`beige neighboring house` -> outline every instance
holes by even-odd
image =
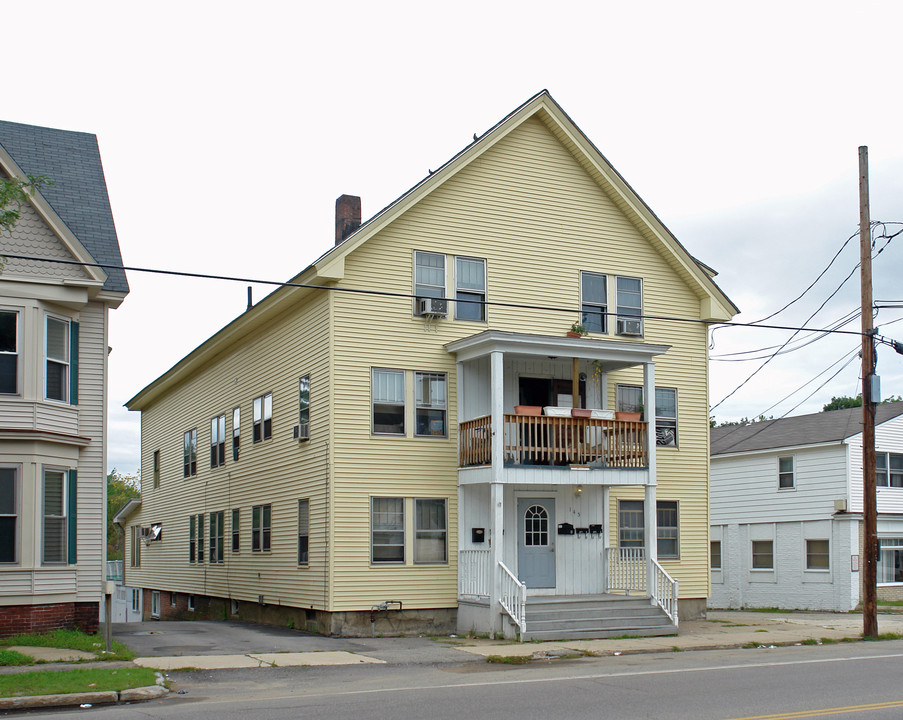
[[[6,260],[0,276],[0,636],[59,628],[97,630],[106,556],[106,419],[109,310],[120,306],[128,291],[95,135],[0,121],[0,176],[24,178],[28,175],[49,177],[54,185],[42,187],[25,207],[12,233],[0,232],[0,252]],[[112,266],[104,269],[78,263]]]
[[[707,323],[728,320],[737,310],[711,279],[715,273],[694,259],[625,182],[545,90],[521,106],[363,225],[358,198],[345,195],[337,201],[335,246],[306,269],[210,338],[127,403],[142,414],[143,498],[119,514],[127,532],[126,585],[145,588],[146,617],[230,617],[284,624],[330,634],[473,631],[531,638],[673,633],[679,618],[702,614],[709,591]],[[586,336],[567,337],[572,324],[585,324]]]

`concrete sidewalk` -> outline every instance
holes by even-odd
[[[862,616],[858,614],[790,612],[710,611],[706,619],[682,622],[678,636],[518,643],[469,637],[331,638],[280,628],[231,622],[192,622],[138,623],[119,627],[114,636],[142,654],[131,663],[167,672],[185,668],[214,670],[277,667],[332,666],[372,664],[434,664],[484,662],[489,656],[545,658],[568,656],[596,656],[749,647],[769,647],[861,639]],[[107,694],[102,698],[85,694],[26,698],[0,698],[0,710],[146,700],[166,692],[160,686]],[[44,669],[63,671],[77,667],[115,667],[128,663],[81,662],[69,664],[73,651],[18,647],[18,651],[32,654],[51,664],[22,667],[0,667],[0,675]],[[879,632],[903,635],[903,614],[883,613],[878,616]]]

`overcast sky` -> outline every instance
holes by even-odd
[[[759,320],[793,299],[819,274],[858,226],[858,145],[869,146],[872,220],[903,221],[903,142],[900,129],[900,54],[895,31],[903,20],[900,2],[586,2],[331,3],[245,2],[45,2],[5,4],[3,10],[5,77],[1,119],[93,133],[98,137],[124,261],[127,265],[285,281],[333,245],[334,199],[343,193],[360,195],[367,219],[539,90],[546,88],[693,255],[719,271],[718,283],[742,310],[739,321]],[[131,293],[111,319],[109,467],[135,473],[139,464],[139,418],[121,405],[246,307],[246,284],[174,279],[132,272]],[[787,413],[842,366],[832,368],[773,409],[769,409],[857,346],[857,337],[836,335],[775,359],[714,412],[719,420]],[[772,322],[798,326],[824,301],[859,260],[855,238],[812,292]],[[875,299],[901,301],[902,235],[874,261]],[[780,344],[790,332],[725,329],[715,332],[713,356]],[[860,364],[855,360],[792,413],[816,412],[834,395],[856,394]],[[740,384],[760,363],[712,362],[710,395],[713,406]],[[859,306],[857,274],[809,325],[823,327]],[[878,351],[883,396],[903,393],[903,358],[886,347]],[[903,317],[903,310],[882,310],[878,325]],[[903,340],[903,322],[887,326],[886,334]]]

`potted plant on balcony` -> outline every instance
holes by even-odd
[[[586,327],[578,321],[573,323],[570,330],[566,333],[568,337],[582,337],[587,335]]]

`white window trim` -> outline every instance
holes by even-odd
[[[408,505],[407,498],[400,496],[379,495],[381,496],[370,496],[370,534],[369,538],[370,552],[370,565],[375,567],[394,566],[402,566],[407,564],[408,558],[407,546],[408,534]],[[402,533],[402,540],[400,544],[402,551],[402,560],[375,560],[373,556],[374,542],[374,533],[378,531],[374,529],[374,501],[383,499],[394,500],[401,500],[402,504],[402,528],[400,532]],[[391,545],[380,545],[390,547],[398,547],[398,543]],[[399,532],[397,531],[386,531],[380,530],[380,532]]]
[[[772,538],[751,538],[749,542],[749,571],[755,573],[775,573],[775,540]],[[753,566],[754,552],[753,548],[755,542],[766,542],[771,543],[771,551],[772,563],[771,567],[765,568],[757,568]]]
[[[151,595],[152,602],[151,603],[151,616],[156,618],[160,618],[161,604],[161,592],[158,590],[152,590]]]
[[[612,290],[615,310],[615,317],[618,319],[635,319],[640,321],[640,337],[644,336],[645,332],[644,311],[644,283],[643,278],[634,276],[624,275],[614,275],[614,281]],[[639,313],[638,315],[627,314],[621,315],[621,307],[618,301],[618,279],[633,280],[638,280],[640,285],[639,294],[640,298]],[[614,329],[615,336],[620,334],[617,331],[617,319]],[[633,306],[625,306],[623,307],[633,309]]]
[[[797,490],[797,478],[796,455],[783,455],[776,458],[777,472],[777,488],[778,492],[789,492]],[[781,460],[790,459],[792,467],[790,473],[792,485],[788,487],[781,487],[781,475],[786,473],[782,473],[781,468]]]
[[[584,298],[584,276],[588,275],[592,275],[605,278],[605,304],[601,311],[603,328],[601,333],[593,333],[595,334],[611,335],[611,324],[608,322],[611,316],[610,309],[611,305],[610,300],[611,287],[610,274],[592,271],[585,271],[581,270],[579,278],[580,305],[581,317],[581,323],[583,322],[584,304],[589,304],[597,307],[599,303],[591,302],[587,302]]]
[[[216,416],[211,419],[211,436],[210,451],[211,469],[221,467],[225,465],[225,413]]]
[[[16,320],[15,345],[15,352],[2,351],[0,354],[5,355],[15,355],[16,359],[16,388],[14,392],[10,393],[2,393],[2,397],[14,397],[22,395],[23,380],[22,375],[22,344],[23,334],[22,321],[23,315],[22,308],[0,307],[0,312],[8,313],[15,315]]]
[[[310,567],[310,498],[301,498],[298,502],[298,547],[297,558],[299,567]],[[301,537],[305,537],[307,541],[306,551],[306,559],[301,561]],[[305,510],[304,517],[304,524],[306,528],[306,533],[302,535],[302,506]]]
[[[69,469],[57,466],[44,465],[41,470],[41,564],[45,566],[60,566],[68,564],[69,507],[68,509]],[[64,519],[63,546],[63,560],[45,560],[46,548],[46,520],[49,517]],[[48,516],[46,510],[46,474],[48,472],[58,472],[62,474],[62,516]]]
[[[195,427],[183,433],[183,478],[189,478],[197,475],[197,428]],[[191,455],[192,446],[194,459],[192,464]],[[186,458],[188,461],[188,468],[186,473]]]
[[[488,306],[485,304],[487,300],[488,292],[487,262],[485,258],[481,258],[468,256],[453,256],[454,260],[453,267],[453,284],[455,295],[455,301],[454,319],[458,321],[487,324],[488,320]],[[463,318],[459,317],[457,299],[459,292],[477,295],[482,293],[477,293],[472,289],[458,287],[458,260],[463,260],[481,263],[483,268],[483,288],[482,295],[484,304],[480,305],[481,309],[482,319]],[[466,303],[469,305],[473,303]]]
[[[444,497],[415,497],[413,500],[413,527],[412,534],[413,544],[411,556],[415,565],[448,565],[449,561],[448,530],[448,498]],[[429,561],[417,560],[418,532],[444,532],[445,540],[445,561]],[[444,505],[444,530],[422,529],[417,527],[418,518],[417,505],[419,501],[442,501]]]
[[[417,303],[420,297],[428,297],[417,295],[417,285],[423,285],[427,287],[439,287],[423,283],[418,283],[417,278],[417,270],[418,266],[417,259],[418,254],[427,254],[443,257],[443,264],[442,273],[443,283],[440,297],[447,298],[448,276],[448,264],[447,257],[444,253],[427,250],[414,250],[412,258],[413,267],[412,271],[414,302],[413,312],[416,317],[417,311]]]
[[[807,573],[826,574],[830,574],[832,569],[831,556],[831,545],[830,538],[826,537],[815,537],[809,538],[803,538],[803,571]],[[825,542],[828,544],[827,554],[828,568],[808,568],[808,562],[809,552],[808,543],[813,541]]]
[[[408,379],[406,370],[395,368],[372,367],[370,374],[371,385],[370,400],[370,415],[371,435],[383,437],[406,437],[408,432],[407,403],[408,389],[407,385]],[[380,431],[376,430],[374,421],[375,417],[375,391],[376,387],[375,380],[377,372],[382,372],[400,374],[402,378],[403,397],[401,403],[379,403],[386,405],[401,405],[402,411],[402,423],[403,427],[401,432],[394,432]]]
[[[12,567],[20,565],[21,553],[22,511],[22,468],[21,464],[13,463],[0,463],[0,468],[13,470],[13,513],[4,513],[2,517],[15,517],[15,534],[13,542],[13,560],[8,562],[0,562],[0,567]]]
[[[72,352],[71,341],[71,319],[50,313],[46,313],[44,317],[44,341],[43,388],[43,399],[48,402],[69,405],[70,399],[71,356]],[[47,343],[49,335],[48,326],[51,319],[65,324],[65,335],[66,357],[65,361],[49,357]],[[62,384],[64,397],[61,399],[48,397],[48,374],[47,370],[49,361],[65,366],[65,374]]]
[[[437,372],[416,370],[414,373],[414,384],[415,384],[413,396],[414,402],[414,416],[413,431],[415,437],[420,438],[447,439],[449,434],[448,420],[449,416],[448,399],[448,374],[444,372]],[[422,405],[417,403],[417,389],[418,377],[423,375],[434,376],[442,376],[444,380],[445,395],[443,408],[435,407],[431,405]],[[417,411],[422,408],[428,410],[442,410],[444,413],[444,431],[442,435],[422,434],[417,433]]]

